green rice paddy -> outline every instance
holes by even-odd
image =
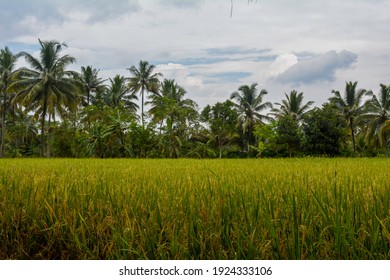
[[[390,161],[385,159],[316,159],[303,159],[194,160],[190,159],[172,160],[106,159],[10,159],[0,160],[0,259],[178,259],[182,260],[199,259],[205,260],[216,259],[386,259],[390,259]]]

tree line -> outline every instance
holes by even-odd
[[[256,83],[240,86],[226,101],[207,106],[200,110],[196,102],[188,98],[186,90],[174,80],[165,78],[155,71],[155,66],[141,60],[138,65],[129,67],[129,77],[118,75],[105,81],[99,75],[99,71],[91,66],[81,67],[80,72],[67,70],[76,58],[61,53],[67,44],[56,41],[39,41],[40,47],[39,57],[35,57],[25,51],[15,54],[6,46],[0,53],[1,157],[62,157],[135,158],[177,158],[181,157],[202,158],[323,156],[388,156],[390,144],[390,86],[381,83],[378,93],[358,88],[358,82],[347,82],[343,91],[333,90],[328,102],[313,108],[313,101],[304,102],[304,93],[293,90],[279,103],[266,102],[267,90],[258,88]],[[16,69],[16,62],[23,57],[29,66]],[[141,108],[137,105],[139,96]],[[143,105],[149,108],[146,112]]]

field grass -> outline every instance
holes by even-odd
[[[182,160],[12,159],[0,160],[0,259],[236,259],[390,259],[390,161],[385,159],[320,159]]]

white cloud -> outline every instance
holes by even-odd
[[[279,55],[271,65],[269,71],[269,75],[270,77],[274,77],[282,73],[297,63],[298,63],[298,57],[291,53],[287,54]]]
[[[276,78],[277,81],[281,83],[290,83],[299,85],[300,84],[311,83],[319,81],[331,81],[335,80],[336,71],[340,69],[345,69],[351,67],[352,64],[357,61],[357,55],[351,52],[347,51],[343,51],[338,53],[335,51],[329,51],[329,52],[319,55],[313,58],[296,63],[285,71],[279,74]]]
[[[200,89],[203,90],[204,88],[203,81],[200,77],[192,76],[187,76],[185,79],[185,84],[186,84],[191,87],[195,87]]]
[[[198,76],[194,75],[192,75],[189,68],[185,66],[180,64],[168,63],[169,64],[165,64],[157,65],[155,69],[156,71],[157,72],[162,73],[164,77],[172,79],[175,79],[178,84],[189,90],[193,90],[194,88],[199,90],[203,90],[204,87],[202,78]]]
[[[163,7],[170,6],[178,8],[198,8],[203,4],[204,0],[184,0],[186,1],[180,0],[159,0],[159,4]]]

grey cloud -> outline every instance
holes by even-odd
[[[5,41],[18,36],[32,34],[36,32],[33,25],[26,24],[24,20],[33,18],[37,21],[43,21],[47,24],[60,23],[62,19],[62,15],[55,8],[54,3],[49,1],[46,5],[37,4],[36,2],[28,0],[16,0],[10,1],[4,0],[0,0],[0,38]]]
[[[219,73],[214,73],[207,75],[206,83],[236,83],[241,82],[242,79],[246,78],[251,76],[253,74],[250,72],[221,72]]]
[[[5,0],[0,0],[0,38],[7,40],[24,35],[35,34],[34,26],[26,26],[25,19],[32,19],[41,26],[49,26],[53,24],[62,24],[74,11],[86,13],[88,23],[101,22],[118,18],[124,15],[140,11],[141,7],[138,0],[117,0],[113,1],[101,0],[69,0],[65,1],[51,0],[40,0],[39,2],[28,0],[15,0],[11,1]]]
[[[267,52],[271,50],[269,49],[258,49],[256,48],[248,49],[240,47],[229,47],[225,48],[212,48],[204,50],[209,54],[212,55],[228,55],[228,56],[237,54],[241,55],[246,54],[244,55],[251,54],[262,54]]]
[[[62,2],[64,3],[64,9],[72,11],[74,9],[78,11],[89,12],[89,22],[99,22],[107,20],[116,19],[124,15],[129,14],[140,11],[141,7],[138,0],[117,0],[113,1],[101,0],[90,0],[86,1],[74,0]]]
[[[290,83],[299,85],[300,84],[308,84],[313,83],[319,81],[331,81],[335,80],[335,74],[338,69],[345,69],[351,67],[352,64],[357,61],[358,56],[354,53],[347,51],[342,51],[338,53],[335,51],[329,51],[329,52],[319,55],[310,59],[304,60],[299,62],[288,69],[284,72],[280,74],[276,77],[276,81],[281,83],[286,84]]]
[[[60,13],[55,9],[56,5],[57,5],[55,1],[51,0],[41,1],[38,3],[34,1],[28,0],[15,0],[11,1],[7,0],[0,0],[0,7],[1,23],[8,23],[4,20],[12,20],[5,26],[11,26],[12,21],[15,23],[19,22],[27,16],[33,16],[37,18],[46,19],[52,20],[59,17]]]
[[[180,0],[159,0],[160,5],[166,7],[166,6],[170,6],[178,8],[198,8],[203,4],[204,0],[184,0],[186,1]]]

